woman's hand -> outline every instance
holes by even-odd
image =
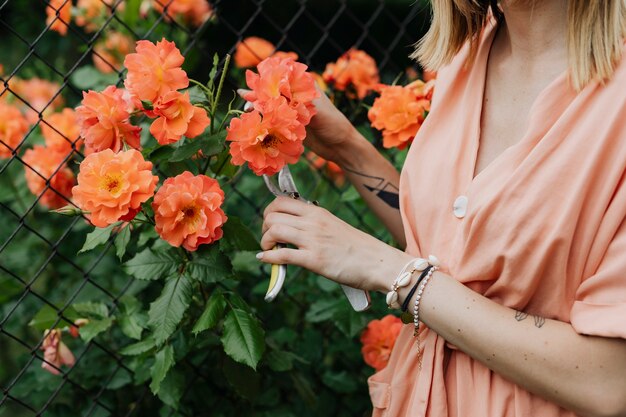
[[[399,271],[412,257],[349,225],[323,208],[297,200],[285,197],[279,197],[265,209],[261,246],[263,250],[258,257],[263,262],[277,264],[290,264],[300,266],[342,284],[361,289],[385,292]],[[295,248],[283,248],[272,250],[277,243],[289,244]]]

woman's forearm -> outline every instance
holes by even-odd
[[[446,340],[490,369],[529,391],[585,416],[626,416],[626,340],[584,336],[576,333],[570,324],[534,316],[505,307],[474,292],[448,275],[436,272],[422,296],[420,310],[420,319]]]
[[[345,172],[347,178],[356,189],[370,208],[388,229],[400,247],[404,248],[406,244],[399,208],[399,173],[393,165],[377,151],[375,147],[364,138],[354,128],[353,132],[354,138],[338,153],[337,162]]]

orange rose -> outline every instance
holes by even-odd
[[[161,237],[173,246],[178,247],[182,245],[187,251],[196,251],[201,244],[209,244],[216,241],[222,237],[223,233],[221,226],[226,222],[227,218],[221,208],[224,198],[224,193],[216,180],[203,175],[195,176],[186,170],[178,176],[165,180],[162,186],[155,195],[152,205],[155,214],[156,230]]]
[[[165,13],[166,19],[172,17],[176,19],[180,19],[189,24],[197,27],[201,25],[207,20],[213,16],[213,9],[207,0],[153,0],[153,6],[156,11],[160,13]]]
[[[120,71],[125,56],[134,51],[134,45],[131,38],[119,32],[109,32],[107,36],[96,44],[93,49],[93,61],[96,68],[104,73],[111,73]]]
[[[152,175],[152,163],[144,160],[140,152],[134,149],[114,153],[111,149],[106,150],[88,155],[80,165],[80,170],[78,176],[78,185],[72,188],[74,202],[84,211],[88,212],[92,224],[98,227],[105,227],[120,220],[130,221],[140,209],[141,204],[153,196],[159,177]]]
[[[392,315],[388,315],[380,320],[372,320],[363,332],[360,339],[363,346],[361,350],[365,363],[379,371],[386,367],[393,347],[403,324],[399,318]]]
[[[114,5],[115,0],[78,0],[76,7],[76,14],[75,21],[78,26],[83,27],[85,31],[90,32],[96,31],[100,25],[104,23],[104,18],[110,14],[110,7]],[[124,2],[118,2],[117,6],[115,10],[119,12],[124,10]]]
[[[11,89],[18,97],[16,102],[25,114],[29,123],[34,124],[39,120],[39,113],[46,114],[51,113],[62,106],[64,101],[60,94],[61,88],[60,84],[37,78],[33,78],[28,80],[15,79],[8,83]]]
[[[53,329],[44,331],[44,339],[41,348],[44,352],[44,361],[41,368],[55,375],[60,375],[60,366],[65,365],[72,367],[75,363],[75,357],[66,345],[61,340],[61,329]]]
[[[124,99],[124,91],[113,86],[109,86],[102,92],[89,91],[83,93],[82,105],[76,109],[81,136],[85,139],[86,150],[98,152],[107,149],[112,149],[115,153],[122,149],[124,143],[133,148],[138,149],[140,145],[139,133],[142,129],[130,124],[129,102]]]
[[[241,165],[247,162],[249,167],[258,175],[271,175],[276,173],[286,164],[295,163],[304,150],[302,143],[306,134],[304,126],[298,121],[298,112],[291,108],[284,97],[279,98],[267,101],[261,111],[257,110],[242,114],[240,118],[233,118],[229,126],[226,140],[231,142],[230,151],[233,165]]]
[[[11,157],[12,153],[18,146],[24,138],[29,129],[28,122],[17,108],[8,104],[4,101],[0,101],[0,159]]]
[[[204,130],[210,125],[210,120],[204,110],[191,104],[188,92],[182,93],[176,91],[170,91],[158,99],[155,103],[152,113],[158,117],[152,124],[150,128],[150,132],[162,146],[180,140],[183,135],[189,138],[193,138],[204,132]]]
[[[168,92],[188,87],[189,81],[186,72],[181,68],[184,58],[173,42],[164,39],[154,44],[145,40],[137,41],[136,46],[136,53],[127,55],[124,61],[124,65],[128,70],[125,86],[132,95],[140,100],[154,102],[161,96]]]
[[[306,155],[306,159],[310,162],[313,167],[317,169],[322,171],[328,177],[339,187],[343,186],[345,183],[345,174],[341,167],[335,163],[327,160],[321,157],[310,151]]]
[[[50,209],[55,209],[60,208],[68,204],[69,197],[74,183],[74,175],[65,162],[67,153],[52,149],[39,145],[35,145],[35,147],[26,151],[23,157],[26,181],[29,189],[34,196],[39,196],[42,192],[44,193],[39,200],[40,204]],[[46,183],[49,179],[49,188],[46,190]]]
[[[40,123],[41,130],[44,137],[46,146],[65,155],[71,152],[73,143],[78,149],[78,144],[80,133],[80,128],[75,110],[66,107],[61,113],[55,113],[44,118],[43,122]]]
[[[248,37],[237,43],[235,53],[233,57],[235,65],[240,68],[247,68],[254,67],[274,53],[275,47],[272,43],[262,38],[252,36],[254,37]]]
[[[383,147],[388,148],[396,147],[403,150],[412,141],[430,109],[430,97],[432,93],[432,82],[425,84],[418,80],[406,86],[379,86],[380,97],[376,98],[368,113],[369,119],[373,127],[383,132]]]
[[[311,118],[317,112],[312,102],[319,94],[315,87],[315,79],[307,70],[307,66],[290,58],[271,57],[266,59],[257,66],[258,74],[250,70],[246,71],[246,82],[251,90],[244,98],[253,103],[258,110],[268,100],[282,97],[286,98],[290,106],[297,111],[299,121],[305,125],[309,123]]]
[[[332,83],[337,90],[343,91],[347,91],[349,97],[353,95],[352,89],[356,91],[356,95],[360,100],[367,96],[375,87],[379,81],[379,76],[377,66],[373,58],[363,51],[352,48],[345,53],[334,63],[328,63],[322,77],[328,83]]]
[[[66,35],[68,27],[71,21],[72,4],[72,0],[49,0],[46,9],[46,13],[47,17],[46,21],[46,25],[50,26],[50,29],[56,31],[62,35]]]

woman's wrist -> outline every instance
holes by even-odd
[[[366,165],[370,155],[377,155],[378,152],[374,146],[369,142],[365,138],[354,126],[350,125],[346,135],[346,140],[339,146],[337,148],[336,156],[333,161],[344,170],[359,171]]]

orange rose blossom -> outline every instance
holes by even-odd
[[[72,109],[66,108],[59,113],[54,113],[45,117],[43,122],[39,125],[45,140],[46,146],[62,153],[66,155],[72,151],[72,143],[78,148],[78,141],[80,133],[80,127],[77,122],[76,112]]]
[[[213,9],[207,0],[153,0],[152,4],[156,12],[163,13],[165,9],[166,17],[180,18],[184,21],[194,26],[200,26],[213,15]],[[167,8],[163,9],[165,5]]]
[[[34,148],[26,151],[23,157],[26,182],[29,189],[36,197],[43,193],[39,200],[40,204],[51,209],[55,209],[60,208],[68,204],[69,197],[75,182],[74,174],[67,166],[65,160],[68,154],[53,148],[49,148],[39,145],[35,145]],[[46,190],[46,181],[49,180],[49,188]]]
[[[158,117],[152,124],[150,128],[151,133],[161,145],[172,143],[180,140],[183,135],[189,138],[193,138],[201,134],[210,125],[210,120],[204,110],[191,104],[188,92],[182,93],[175,91],[170,91],[162,96],[154,103],[154,107],[152,113]]]
[[[105,227],[120,220],[125,221],[131,220],[140,209],[141,204],[153,196],[159,178],[152,173],[152,163],[145,160],[139,151],[132,149],[115,153],[111,149],[106,150],[88,155],[81,163],[78,178],[78,185],[72,188],[73,200],[81,209],[87,212],[92,224],[98,227]]]
[[[204,175],[195,176],[187,171],[175,177],[166,179],[155,195],[152,206],[155,214],[156,230],[161,237],[175,247],[183,246],[187,251],[196,251],[201,244],[209,244],[221,238],[223,234],[221,226],[226,222],[227,218],[221,207],[224,200],[224,194],[217,181]]]
[[[383,86],[379,87],[381,94],[374,102],[368,113],[369,119],[373,127],[383,132],[383,147],[388,148],[396,147],[403,150],[412,141],[430,109],[430,103],[434,81],[427,83],[417,80],[406,86]]]
[[[56,31],[62,35],[66,35],[68,27],[71,21],[72,5],[72,0],[49,0],[46,10],[47,19],[46,20],[46,25],[50,25],[50,29]]]
[[[403,325],[401,320],[397,317],[392,315],[388,315],[380,320],[372,320],[363,332],[360,339],[363,345],[361,350],[365,363],[379,371],[386,367],[392,350],[399,333]]]
[[[376,63],[372,57],[363,51],[352,48],[346,52],[334,63],[329,63],[326,68],[323,74],[324,81],[328,83],[332,83],[337,90],[343,91],[347,91],[349,96],[353,95],[352,89],[356,92],[356,96],[361,100],[365,97],[375,88],[379,81],[379,75]]]
[[[95,45],[93,49],[93,58],[94,66],[103,73],[110,73],[117,72],[120,68],[122,66],[123,58],[134,50],[134,45],[131,38],[119,32],[109,32],[106,37],[97,43]]]
[[[16,149],[23,139],[29,128],[28,122],[18,109],[13,106],[8,104],[4,101],[0,101],[0,159],[6,158],[10,158],[14,150]]]
[[[85,139],[85,146],[88,150],[97,152],[107,149],[112,149],[115,153],[122,149],[124,143],[133,148],[140,148],[139,133],[141,129],[130,124],[129,102],[124,97],[124,91],[113,86],[109,86],[102,92],[89,91],[83,93],[82,105],[76,109],[81,136]]]

